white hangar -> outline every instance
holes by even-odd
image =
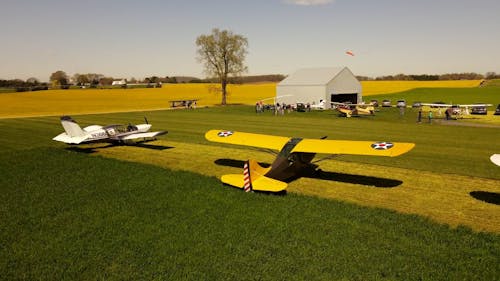
[[[301,69],[292,74],[277,84],[276,95],[276,101],[280,103],[292,104],[299,103],[308,103],[318,105],[323,102],[326,108],[330,108],[330,102],[347,102],[358,103],[362,101],[362,89],[361,84],[350,70],[346,67],[328,67],[326,68],[307,68]]]

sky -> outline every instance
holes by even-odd
[[[71,76],[76,73],[98,73],[117,78],[142,78],[150,76],[186,76],[205,77],[202,64],[197,61],[195,40],[198,36],[210,34],[213,28],[227,30],[248,38],[248,53],[245,60],[248,70],[247,75],[280,74],[288,75],[300,68],[346,66],[356,75],[372,77],[399,74],[436,74],[466,72],[486,73],[491,72],[500,73],[500,1],[496,0],[140,0],[0,0],[0,34],[2,38],[0,45],[0,79],[25,79],[34,77],[47,82],[52,72],[62,70]],[[346,55],[347,50],[354,52],[354,56]]]

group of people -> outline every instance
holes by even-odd
[[[266,110],[273,110],[275,115],[284,115],[284,114],[286,110],[289,114],[291,111],[310,111],[311,107],[309,103],[305,104],[295,104],[277,103],[273,105],[269,105],[265,104],[261,101],[255,103],[255,112],[258,113],[262,113]]]
[[[429,110],[428,113],[427,118],[428,116],[428,123],[431,124],[432,122],[433,117],[433,113],[432,110]],[[422,109],[420,108],[418,113],[417,122],[418,123],[422,123]]]
[[[289,113],[291,109],[291,106],[284,103],[276,103],[275,107],[274,108],[274,114],[277,115],[284,115],[285,110],[288,110]]]

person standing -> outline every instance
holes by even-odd
[[[430,109],[428,115],[429,124],[431,124],[432,123],[433,113]]]
[[[417,123],[422,123],[422,109],[420,108],[418,112],[418,116]]]

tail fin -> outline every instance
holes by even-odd
[[[80,137],[85,135],[85,133],[77,123],[75,120],[74,120],[69,116],[62,116],[60,120],[63,127],[67,135],[71,137]]]
[[[244,189],[244,191],[248,192],[253,190],[257,191],[280,192],[287,188],[287,183],[270,178],[264,175],[272,168],[264,168],[258,164],[258,162],[254,160],[250,160],[245,163],[243,176],[242,174],[235,174],[223,175],[221,179],[223,183]]]

